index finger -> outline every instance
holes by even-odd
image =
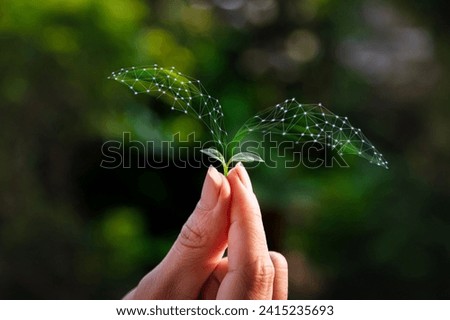
[[[274,267],[269,254],[262,218],[258,202],[253,192],[250,180],[245,168],[241,165],[237,165],[228,175],[228,179],[231,189],[230,226],[228,236],[228,272],[227,277],[234,277],[233,284],[242,287],[237,291],[237,298],[271,299],[272,295],[274,274]],[[243,294],[239,297],[239,291]]]

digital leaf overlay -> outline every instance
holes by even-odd
[[[235,161],[263,161],[259,156],[253,153],[243,152],[231,155],[228,162],[222,154],[227,143],[238,144],[243,141],[251,134],[269,134],[278,135],[282,138],[297,143],[313,142],[320,143],[342,155],[351,154],[361,157],[376,165],[388,168],[388,163],[383,156],[364,135],[359,128],[354,127],[349,121],[347,117],[342,117],[334,114],[320,104],[302,104],[293,99],[289,99],[275,106],[259,113],[246,121],[230,140],[224,126],[223,111],[218,99],[211,97],[198,80],[193,79],[177,71],[173,68],[167,69],[155,65],[151,67],[124,68],[112,73],[111,78],[127,86],[136,94],[143,93],[162,99],[169,104],[172,110],[178,111],[197,119],[203,123],[210,133],[217,148],[209,148],[201,151],[209,156],[221,162],[224,168],[224,173],[228,173],[228,167]]]

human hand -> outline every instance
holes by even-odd
[[[180,234],[167,255],[159,265],[144,277],[136,287],[123,298],[128,299],[272,299],[287,299],[288,272],[286,259],[280,254],[268,251],[259,205],[253,192],[250,179],[244,167],[240,164],[231,170],[227,178],[221,174],[213,167],[209,169],[202,188],[201,198],[192,214],[183,227]],[[227,257],[222,257],[227,248]]]

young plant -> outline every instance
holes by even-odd
[[[347,118],[335,115],[320,104],[302,104],[293,99],[289,99],[273,107],[259,113],[246,121],[233,137],[229,138],[223,123],[223,112],[219,101],[209,95],[199,81],[186,76],[172,68],[168,69],[156,65],[152,67],[132,68],[124,68],[112,73],[111,78],[127,86],[136,94],[145,93],[162,99],[170,105],[172,110],[176,110],[199,120],[206,126],[212,136],[215,146],[200,151],[219,161],[223,167],[224,174],[227,175],[230,167],[236,162],[265,162],[258,154],[249,152],[236,152],[236,147],[250,135],[255,133],[279,135],[282,139],[292,140],[296,143],[314,142],[323,144],[342,155],[347,154],[354,154],[366,159],[372,163],[387,168],[387,162],[368,139],[363,134],[360,129],[351,125]]]

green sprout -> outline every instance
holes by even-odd
[[[200,151],[221,163],[225,177],[234,162],[265,162],[258,154],[250,152],[238,152],[237,146],[252,134],[271,134],[278,135],[283,139],[288,139],[300,143],[311,142],[320,143],[338,152],[339,155],[350,154],[356,155],[366,159],[370,162],[387,169],[387,162],[374,146],[363,134],[360,129],[351,125],[346,117],[335,115],[320,104],[302,104],[293,99],[289,99],[275,106],[259,113],[247,120],[231,139],[224,128],[222,107],[217,99],[210,96],[199,81],[184,75],[173,68],[167,69],[155,65],[151,67],[132,68],[124,68],[112,73],[111,78],[129,87],[135,94],[144,93],[161,99],[169,104],[172,110],[178,111],[195,118],[202,122],[211,134],[215,146]]]

